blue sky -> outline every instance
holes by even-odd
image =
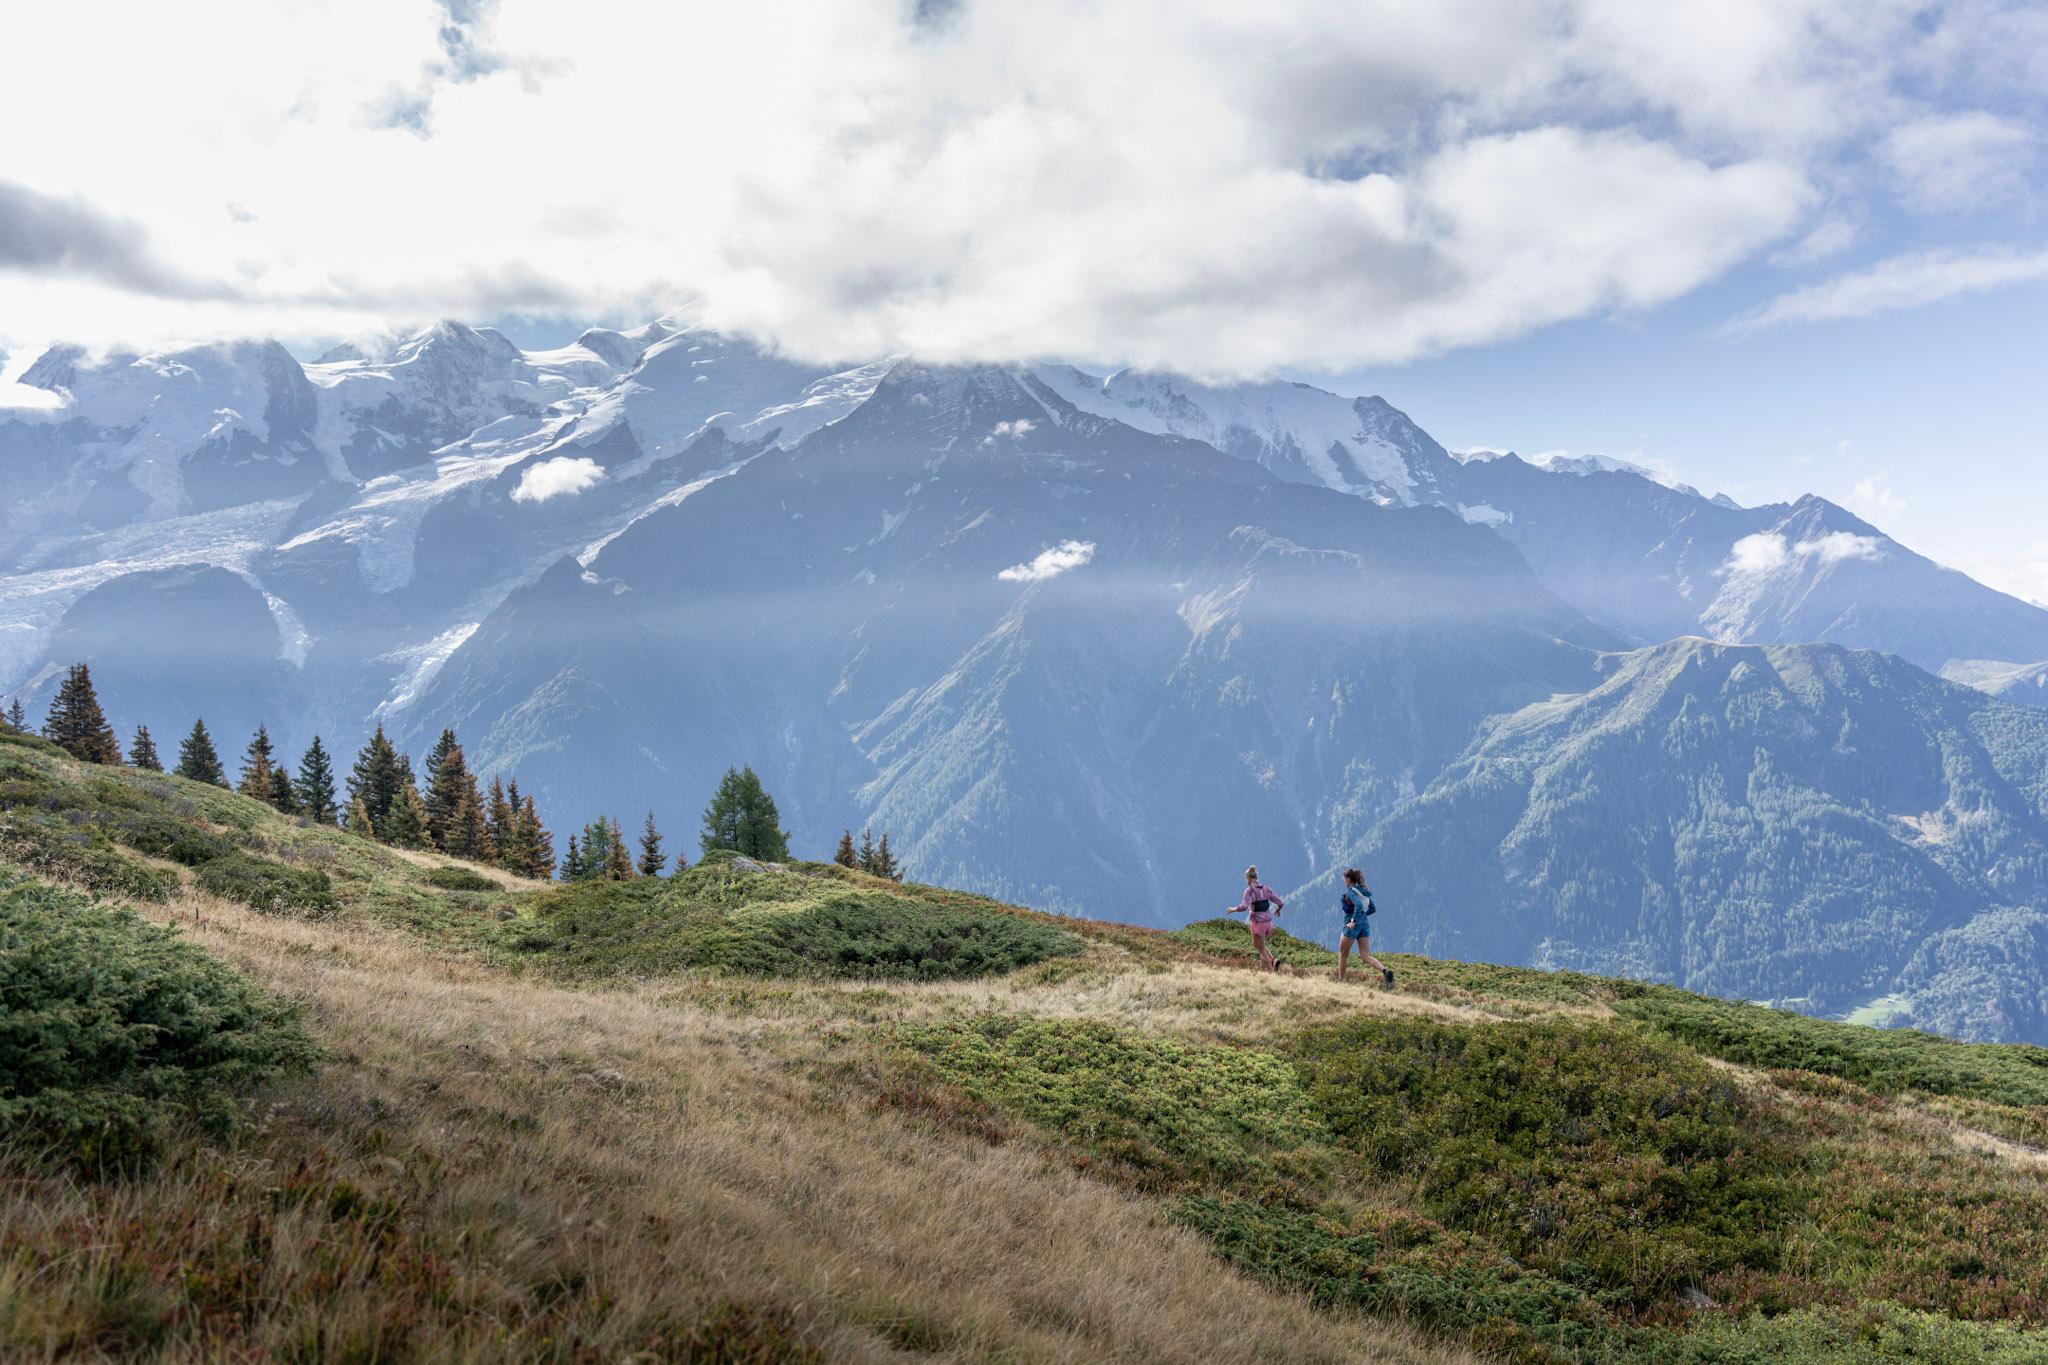
[[[1037,3],[784,0],[772,5],[650,5],[629,0],[310,0],[237,9],[232,35],[177,8],[121,1],[24,9],[0,49],[0,268],[0,403],[23,400],[6,380],[53,340],[151,348],[227,335],[272,335],[300,348],[449,317],[631,321],[678,310],[809,358],[1066,359],[1231,377],[1290,373],[1382,393],[1448,442],[1625,454],[1748,501],[1818,490],[1995,584],[2048,600],[2048,507],[2040,461],[2043,282],[2048,274],[2048,8],[2033,0],[1044,0]]]

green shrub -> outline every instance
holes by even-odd
[[[216,1129],[231,1125],[248,1088],[309,1064],[314,1052],[289,1005],[253,989],[227,967],[166,929],[150,925],[125,909],[98,904],[12,873],[0,872],[0,1086],[0,1133],[53,1147],[86,1165],[121,1163],[146,1154],[162,1122],[187,1114]]]
[[[1804,1070],[1839,1077],[1883,1094],[1914,1091],[1984,1100],[2006,1105],[2048,1105],[2048,1048],[2022,1044],[1964,1043],[1925,1033],[1849,1024],[1699,996],[1668,987],[1616,981],[1618,1012],[1644,1022],[1706,1054],[1734,1062],[1766,1068]]]
[[[2048,1331],[2001,1322],[1961,1322],[1935,1314],[1915,1311],[1877,1301],[1852,1309],[1815,1309],[1771,1317],[1755,1315],[1735,1320],[1710,1321],[1686,1336],[1669,1338],[1647,1358],[1670,1365],[1860,1365],[1869,1361],[1923,1362],[1927,1365],[2037,1365],[2048,1360]]]
[[[495,891],[501,889],[498,883],[486,876],[469,868],[450,866],[435,866],[425,871],[421,879],[429,885],[443,890],[458,891]]]
[[[68,882],[105,895],[155,903],[167,901],[175,885],[168,878],[115,850],[102,832],[92,826],[70,827],[14,814],[0,815],[0,859],[42,876]]]
[[[295,915],[307,918],[323,918],[334,914],[337,908],[329,877],[324,871],[293,868],[270,859],[238,850],[207,862],[198,870],[197,881],[204,890],[266,913]]]
[[[1219,917],[1189,924],[1166,935],[1169,940],[1211,955],[1257,960],[1257,953],[1245,921],[1241,918]],[[1303,967],[1334,967],[1338,960],[1336,953],[1315,943],[1299,939],[1277,928],[1269,940],[1270,950],[1277,961]]]
[[[1293,1046],[1298,1073],[1335,1136],[1371,1172],[1413,1178],[1425,1209],[1449,1225],[1480,1234],[1524,1261],[1576,1283],[1618,1289],[1647,1304],[1720,1269],[1772,1266],[1783,1227],[1800,1206],[1789,1144],[1733,1085],[1696,1056],[1624,1024],[1555,1021],[1455,1024],[1423,1019],[1362,1019],[1306,1031]]]
[[[1328,1173],[1327,1135],[1286,1061],[1273,1053],[1249,1048],[1197,1045],[1170,1038],[1125,1031],[1097,1022],[984,1013],[969,1021],[898,1027],[893,1036],[974,1100],[1014,1113],[1120,1164],[1145,1187],[1177,1188],[1221,1180],[1252,1190],[1280,1191],[1321,1179]]]
[[[131,815],[110,825],[109,832],[123,844],[141,853],[195,868],[234,851],[234,845],[224,839],[189,823],[158,815]]]
[[[673,878],[575,882],[543,893],[531,904],[537,923],[519,930],[511,943],[523,951],[544,953],[561,971],[586,976],[662,973],[707,969],[761,975],[812,975],[897,979],[962,978],[1001,972],[1083,950],[1080,941],[1048,920],[1007,910],[990,901],[913,886],[880,888],[823,868],[745,873],[715,856]]]
[[[1379,1316],[1396,1315],[1438,1329],[1454,1331],[1484,1349],[1513,1360],[1541,1361],[1615,1358],[1625,1330],[1583,1290],[1515,1264],[1489,1249],[1421,1217],[1373,1208],[1340,1214],[1229,1196],[1190,1195],[1174,1202],[1172,1218],[1208,1237],[1218,1254],[1259,1280],[1305,1292],[1320,1308],[1355,1308]]]

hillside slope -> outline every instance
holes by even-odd
[[[1328,1360],[2032,1360],[2047,1350],[2048,1053],[1830,1024],[1617,980],[1398,957],[1399,991],[1330,980],[1326,951],[1285,942],[1295,973],[1252,973],[1238,925],[1161,932],[1071,920],[808,864],[761,868],[718,858],[669,880],[551,887],[447,870],[174,778],[73,764],[36,740],[0,740],[0,855],[33,876],[116,891],[269,990],[298,1001],[324,1060],[309,1076],[265,1082],[232,1137],[171,1133],[158,1161],[127,1177],[92,1178],[13,1152],[0,1209],[0,1349],[27,1359],[68,1355],[733,1359]],[[79,893],[45,888],[26,913],[62,917]]]

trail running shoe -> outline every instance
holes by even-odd
[[[1383,969],[1383,974],[1384,984],[1388,986],[1393,986],[1395,978],[1391,969]]]

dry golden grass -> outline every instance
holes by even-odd
[[[626,992],[569,989],[513,978],[374,927],[280,920],[192,894],[159,913],[261,981],[307,1002],[315,1031],[336,1054],[321,1074],[289,1090],[258,1129],[217,1155],[196,1144],[137,1182],[91,1187],[53,1178],[15,1182],[0,1193],[0,1215],[14,1244],[69,1249],[36,1267],[0,1273],[0,1313],[33,1355],[146,1348],[167,1359],[374,1356],[455,1360],[685,1358],[704,1321],[739,1315],[748,1342],[788,1333],[832,1359],[1324,1361],[1469,1359],[1392,1325],[1330,1315],[1238,1276],[1144,1201],[1078,1173],[1032,1141],[996,1142],[879,1108],[844,1063],[869,1044],[828,1019],[858,1013],[860,991],[820,985],[762,992],[767,1009],[730,981]],[[1087,1012],[1200,1034],[1255,1030],[1262,1021],[1374,998],[1351,987],[1178,965],[1160,974],[1106,973],[1102,985],[979,986],[1010,1007]],[[135,1274],[154,1254],[193,1260],[192,1247],[255,1241],[263,1253],[222,1253],[183,1273],[241,1276],[229,1294],[200,1294],[161,1331],[143,1332],[176,1289]],[[980,1004],[975,987],[892,989],[886,1009],[951,1010]],[[390,1215],[336,1222],[335,1203]]]

